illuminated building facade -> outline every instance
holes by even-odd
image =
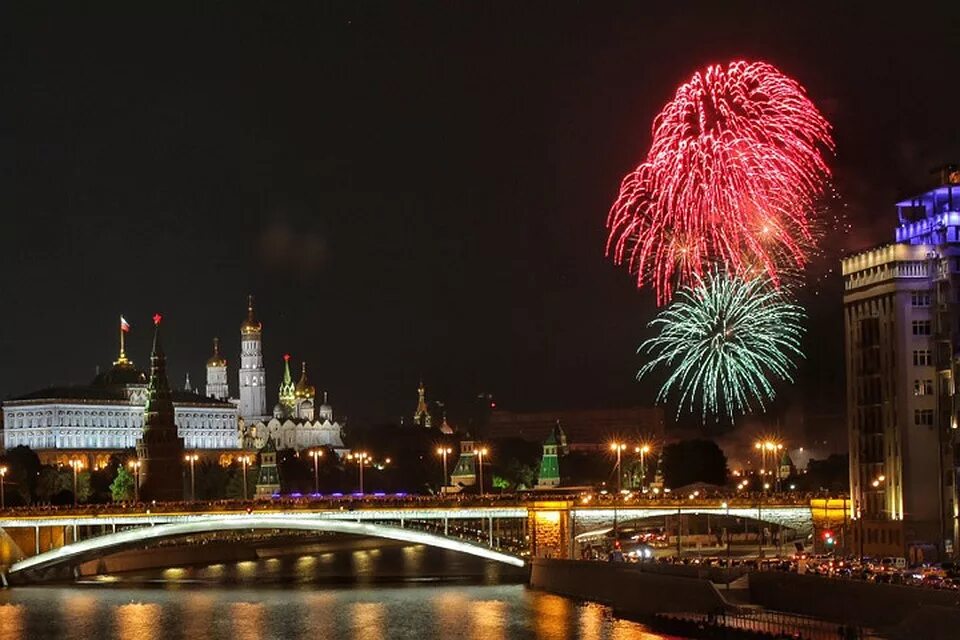
[[[262,353],[262,324],[254,317],[253,298],[251,295],[248,300],[248,308],[247,317],[241,325],[241,364],[239,372],[239,415],[246,423],[267,418],[266,387],[265,372]]]
[[[888,556],[953,556],[957,549],[957,462],[954,454],[958,411],[954,380],[957,373],[960,326],[960,184],[947,184],[897,204],[899,220],[895,243],[843,258],[847,403],[852,513],[852,553]]]
[[[121,346],[121,354],[110,369],[97,375],[89,385],[82,385],[46,388],[4,401],[2,410],[4,419],[3,446],[6,450],[21,445],[35,450],[44,463],[67,463],[71,458],[82,457],[90,467],[107,463],[111,454],[134,448],[144,429],[144,413],[148,398],[147,376],[128,358]],[[236,406],[229,402],[182,391],[171,391],[174,421],[187,450],[230,451],[238,449],[241,443]]]

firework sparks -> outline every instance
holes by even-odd
[[[801,357],[800,340],[803,333],[801,322],[805,316],[803,309],[791,302],[785,289],[776,287],[767,276],[745,280],[738,276],[708,270],[703,276],[695,276],[694,284],[680,288],[675,299],[649,324],[660,329],[660,334],[644,342],[638,352],[654,357],[638,371],[638,380],[663,365],[671,373],[659,391],[657,402],[665,401],[675,388],[679,393],[678,416],[685,406],[692,412],[701,403],[704,418],[709,413],[716,415],[722,410],[730,416],[751,411],[755,402],[763,410],[765,400],[773,399],[775,392],[771,380],[791,381],[795,357]]]
[[[652,145],[644,162],[625,177],[608,217],[607,253],[637,276],[638,288],[650,283],[656,291],[658,304],[668,302],[676,286],[690,283],[717,262],[732,273],[759,269],[779,285],[780,268],[804,268],[814,237],[808,217],[831,174],[823,155],[834,148],[829,126],[798,83],[768,64],[741,62],[707,67],[682,85],[654,121]]]

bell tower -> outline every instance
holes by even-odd
[[[262,324],[254,318],[253,295],[248,298],[248,310],[247,317],[241,325],[241,366],[239,372],[239,391],[240,395],[239,414],[248,423],[266,417],[266,397],[265,374],[262,353]]]

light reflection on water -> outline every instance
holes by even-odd
[[[649,632],[640,624],[614,619],[606,608],[530,590],[523,585],[417,585],[331,588],[317,586],[237,587],[180,585],[176,588],[106,587],[20,587],[0,592],[0,636],[5,640],[52,640],[56,638],[107,640],[159,640],[187,638],[206,640],[291,640],[329,638],[359,640],[400,639],[429,640],[451,638],[462,640],[532,639],[649,640],[663,637]]]
[[[223,562],[210,556],[210,564],[133,572],[70,586],[20,587],[0,591],[0,640],[182,640],[313,640],[331,638],[354,640],[404,639],[421,640],[476,640],[519,639],[648,640],[662,637],[648,633],[642,625],[613,618],[607,608],[527,589],[523,584],[503,584],[511,579],[522,580],[526,575],[499,564],[452,552],[417,545],[393,546],[363,542],[332,550],[330,546],[275,557]]]

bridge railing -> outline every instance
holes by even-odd
[[[405,494],[329,495],[307,495],[296,497],[284,497],[267,500],[228,500],[151,503],[119,503],[72,506],[35,505],[6,508],[0,514],[17,517],[45,516],[118,515],[133,513],[215,513],[219,512],[289,510],[357,509],[390,507],[399,508],[466,508],[507,506],[533,507],[542,499],[569,503],[571,508],[617,508],[622,507],[645,508],[717,508],[724,504],[732,508],[811,507],[811,495],[778,494],[772,495],[748,494],[712,494],[693,498],[668,495],[653,497],[648,495],[614,496],[595,493],[559,494],[552,493],[548,497],[529,494],[430,496],[417,496]]]

